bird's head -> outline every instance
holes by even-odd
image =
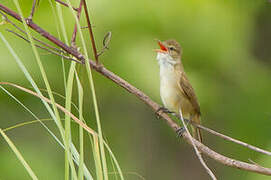
[[[158,57],[158,60],[162,59],[170,62],[173,63],[175,62],[175,64],[180,61],[182,52],[181,53],[181,48],[179,43],[175,40],[167,40],[162,42],[159,40],[157,40],[158,44],[160,47],[160,49],[158,49],[154,50],[158,53],[157,59]]]

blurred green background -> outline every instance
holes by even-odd
[[[200,102],[202,113],[202,122],[206,126],[236,138],[265,149],[271,149],[271,24],[271,4],[266,0],[236,0],[222,1],[208,0],[200,1],[170,0],[166,1],[134,0],[101,0],[97,1],[88,1],[92,23],[94,27],[95,37],[99,50],[102,46],[102,39],[108,31],[112,31],[112,38],[110,44],[110,50],[100,57],[100,61],[110,70],[140,89],[161,105],[159,94],[159,69],[156,59],[156,54],[152,50],[158,46],[153,39],[157,38],[163,40],[173,38],[180,42],[183,48],[183,64]],[[205,179],[209,178],[197,159],[192,148],[176,136],[164,121],[156,119],[153,111],[138,99],[99,74],[94,73],[94,77],[104,134],[118,160],[127,179],[136,180],[140,178],[132,173],[139,174],[148,180]],[[62,149],[39,123],[7,131],[7,135],[11,138],[40,179],[64,179],[64,154]],[[244,161],[251,159],[257,163],[271,167],[271,158],[222,140],[204,132],[203,136],[205,144],[220,153]],[[0,141],[0,179],[8,180],[17,179],[29,179],[28,174],[1,136]],[[33,120],[32,116],[1,90],[0,95],[0,128],[5,128],[23,122]],[[29,44],[5,31],[6,27],[12,29],[11,25],[1,25],[0,30],[11,44],[25,64],[41,88],[45,87],[41,79],[40,73]],[[0,81],[7,81],[30,87],[26,79],[2,41],[0,41]],[[40,50],[42,61],[54,91],[64,95],[64,88],[61,62],[60,58]],[[215,173],[219,179],[234,179],[257,180],[269,179],[268,177],[223,166],[215,161],[206,158],[208,164]],[[41,0],[40,4],[34,17],[34,21],[52,34],[57,35],[55,21],[49,4],[46,0]],[[48,113],[38,99],[11,87],[7,88],[40,118],[49,118]],[[95,119],[91,95],[85,92],[85,118],[90,126],[95,127]],[[74,22],[68,9],[63,7],[67,32],[71,37]],[[26,17],[31,10],[32,0],[20,0],[23,10]],[[89,52],[92,53],[90,42],[87,30],[83,30],[89,46]],[[12,1],[3,1],[4,5],[16,10]],[[92,157],[89,145],[85,147],[86,156]],[[78,126],[73,124],[74,131],[73,135],[76,140]],[[52,130],[56,129],[53,122],[45,122]],[[93,173],[93,161],[86,161]],[[63,99],[57,98],[58,102],[63,104]],[[83,79],[87,75],[82,71]],[[82,26],[87,25],[83,19]],[[68,70],[69,62],[65,61]],[[114,175],[110,175],[110,179],[114,179]],[[76,6],[79,1],[73,1]],[[35,33],[36,37],[41,37]]]

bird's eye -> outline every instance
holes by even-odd
[[[169,50],[172,50],[170,51],[174,50],[174,47],[171,46],[170,48],[169,46]]]

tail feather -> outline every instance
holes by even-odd
[[[202,142],[202,137],[201,132],[199,128],[196,128],[197,133],[197,137],[200,142]]]
[[[202,137],[200,129],[193,126],[192,127],[192,133],[193,137],[200,141],[201,143],[202,141]],[[194,115],[192,119],[192,121],[198,124],[200,124],[200,115]]]

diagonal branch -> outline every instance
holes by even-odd
[[[64,50],[69,54],[70,54],[77,58],[78,60],[83,61],[84,61],[84,58],[82,54],[80,53],[75,49],[71,47],[70,47],[52,35],[48,32],[44,30],[39,26],[32,21],[26,21],[28,26],[33,29],[41,35],[59,47],[60,47]],[[0,5],[0,10],[11,16],[17,20],[21,22],[22,22],[20,15],[8,8],[1,4]]]
[[[33,39],[38,42],[42,44],[47,47],[47,48],[52,49],[55,51],[60,52],[58,53],[63,53],[64,55],[65,51],[62,50],[54,47],[49,44],[46,43],[32,36]],[[27,35],[27,33],[22,29],[11,21],[10,21],[6,15],[0,11],[0,14],[4,17],[5,21],[6,21],[12,25],[18,30],[24,34]]]
[[[81,64],[82,62],[72,58],[68,56],[66,56],[57,52],[54,51],[46,47],[44,47],[40,45],[34,44],[35,46],[48,52],[55,55],[59,56],[68,60],[74,61]],[[31,42],[28,40],[28,39],[21,35],[11,30],[7,29],[5,30],[7,31],[14,34],[15,35],[20,38],[24,40],[29,43]]]
[[[193,138],[194,143],[202,153],[222,164],[239,169],[266,175],[271,175],[271,169],[240,161],[227,157],[216,152],[212,150],[198,141]],[[143,102],[150,107],[153,111],[157,111],[160,107],[160,106],[141,91],[135,87],[130,84],[126,81],[104,67],[93,60],[89,60],[90,65],[93,69],[123,88],[132,94],[136,96]],[[64,43],[44,30],[36,24],[34,22],[30,21],[27,25],[35,31],[56,45],[64,50],[71,55],[80,60],[84,63],[84,56],[74,48],[68,46]],[[161,116],[171,128],[176,131],[181,127],[177,123],[170,118],[167,114],[163,113]],[[20,21],[21,21],[20,15],[1,4],[0,5],[0,10]],[[191,142],[186,131],[183,134],[183,138],[187,143],[191,144]]]

